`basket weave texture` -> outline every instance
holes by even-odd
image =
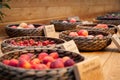
[[[6,65],[1,62],[2,61],[5,59],[9,59],[16,58],[16,59],[22,54],[24,54],[28,52],[28,53],[32,53],[36,55],[37,55],[41,52],[48,52],[46,53],[56,51],[58,52],[60,57],[68,56],[73,59],[76,63],[80,62],[84,60],[84,57],[79,54],[72,52],[62,50],[58,49],[59,50],[55,49],[29,49],[31,50],[16,51],[10,52],[0,57],[0,79],[5,80],[75,80],[75,76],[73,70],[73,66],[70,67],[60,68],[45,70],[39,70],[27,69],[14,67]]]
[[[66,23],[62,22],[65,20],[53,20],[49,23],[52,24],[54,24],[56,32],[57,31],[61,31],[74,29],[77,27],[75,26],[82,23],[80,21],[73,23],[69,22],[69,21]]]
[[[41,28],[37,28],[38,27],[42,25],[38,24],[33,24],[36,28],[31,29],[21,29],[11,28],[11,26],[18,26],[20,24],[10,24],[12,25],[7,25],[5,28],[6,32],[9,37],[13,37],[26,36],[43,36],[44,34],[43,29]]]
[[[76,29],[77,28],[78,29],[83,29],[96,30],[103,31],[107,33],[113,34],[117,33],[117,29],[115,25],[108,24],[108,28],[95,28],[94,26],[98,25],[96,24],[80,24],[82,25],[77,25]]]
[[[2,40],[1,47],[1,51],[4,53],[11,51],[24,49],[27,48],[37,48],[35,47],[40,48],[60,48],[56,46],[59,45],[65,42],[65,41],[61,39],[53,38],[42,36],[24,36],[22,37],[17,37],[6,39],[3,41]],[[50,45],[46,46],[27,46],[29,47],[21,46],[14,46],[10,45],[10,41],[13,40],[17,41],[15,42],[26,40],[30,40],[28,39],[32,39],[36,41],[40,41],[51,40],[55,42],[55,45],[51,45],[50,47]]]
[[[96,51],[101,50],[105,48],[109,45],[111,44],[111,38],[110,40],[111,34],[104,32],[98,31],[100,30],[96,31],[92,30],[88,30],[89,35],[96,35],[101,34],[105,37],[101,38],[103,39],[95,38],[90,39],[92,38],[89,38],[85,37],[87,38],[83,37],[75,37],[69,36],[70,31],[71,32],[75,32],[81,30],[79,29],[75,29],[77,30],[72,30],[62,31],[59,36],[60,38],[66,40],[66,41],[73,40],[74,40],[77,46],[80,51]]]

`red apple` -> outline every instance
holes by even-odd
[[[54,69],[55,68],[63,68],[64,67],[64,63],[63,62],[59,60],[56,60],[52,62],[51,61],[50,68]]]
[[[10,60],[8,65],[12,66],[17,67],[19,62],[17,59],[12,59]]]
[[[70,32],[69,35],[70,36],[74,37],[78,36],[77,32]]]
[[[49,68],[44,64],[34,64],[36,65],[32,65],[32,69],[40,70],[44,70]]]
[[[11,60],[3,60],[2,63],[8,65],[10,61]]]
[[[17,28],[17,26],[11,26],[11,28]]]
[[[22,54],[21,56],[20,54],[19,60],[24,60],[22,59],[29,61],[30,60],[30,56],[26,54]]]
[[[67,56],[65,56],[62,58],[63,62],[64,62],[69,59],[71,58]]]
[[[43,60],[43,63],[46,64],[49,62],[53,62],[54,60],[55,59],[50,56],[46,56]]]
[[[59,56],[60,55],[56,52],[51,52],[53,53],[48,54],[55,59],[57,59]]]
[[[71,59],[69,59],[65,61],[64,64],[65,67],[71,66],[75,64],[75,62]]]
[[[77,32],[79,36],[86,36],[84,37],[88,36],[88,31],[83,29],[82,29]]]
[[[30,61],[31,66],[32,65],[36,64],[40,64],[40,60],[38,58],[34,58],[34,59]]]
[[[76,19],[72,18],[70,20],[71,23],[75,23],[76,21]]]
[[[42,60],[47,56],[49,55],[45,52],[41,52],[41,54],[40,52],[38,56],[39,60]]]
[[[29,63],[30,62],[24,59],[23,60],[19,60],[18,68],[19,67],[27,69],[30,69],[31,68],[31,64]]]

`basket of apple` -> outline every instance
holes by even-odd
[[[5,80],[75,80],[75,76],[73,70],[74,65],[84,60],[84,57],[77,53],[72,52],[63,50],[61,49],[41,49],[35,48],[33,49],[20,50],[12,51],[7,53],[2,56],[0,56],[0,79]]]
[[[25,23],[22,23],[18,24],[11,24],[6,26],[5,28],[6,32],[9,37],[13,37],[26,36],[43,36],[44,35],[43,30],[43,28],[44,26],[40,24],[29,24]]]
[[[81,21],[77,21],[76,19],[72,18],[68,20],[53,20],[49,23],[52,24],[54,24],[56,32],[57,31],[61,31],[75,29],[76,27],[76,25],[81,24]]]
[[[6,39],[3,41],[2,40],[1,47],[1,51],[4,53],[15,50],[19,50],[27,48],[61,48],[57,45],[59,45],[65,42],[65,41],[61,39],[48,37],[42,36],[23,36],[21,37],[17,37]]]
[[[111,34],[107,33],[103,31],[95,30],[80,29],[74,29],[76,30],[72,30],[62,31],[59,35],[60,38],[66,40],[66,41],[73,40],[74,40],[77,46],[80,51],[94,51],[101,50],[105,48],[109,45],[111,44]]]
[[[107,24],[88,24],[90,25],[86,24],[80,24],[79,26],[78,24],[76,28],[79,29],[84,29],[97,30],[105,31],[105,32],[113,34],[117,33],[117,27],[115,25]]]

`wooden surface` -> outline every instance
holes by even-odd
[[[109,45],[106,49],[102,51],[90,52],[80,52],[81,54],[87,58],[91,58],[95,56],[99,56],[100,58],[103,71],[105,79],[106,80],[120,80],[120,52],[113,42],[112,41],[111,45]],[[2,37],[1,37],[0,40],[1,43],[2,41],[3,40],[6,38]],[[1,51],[0,54],[2,55]]]

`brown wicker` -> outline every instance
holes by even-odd
[[[47,37],[41,36],[24,36],[22,37],[16,37],[7,39],[3,41],[2,40],[1,46],[1,50],[3,53],[15,50],[19,50],[27,48],[36,48],[34,47],[43,48],[60,48],[56,46],[59,45],[65,42],[64,40],[60,39]],[[53,40],[56,44],[57,45],[49,46],[27,46],[29,47],[21,46],[14,46],[10,45],[10,41],[13,40],[17,41],[26,40],[26,39],[29,40],[30,39],[34,39],[36,41],[40,41],[49,40]]]
[[[49,23],[51,24],[54,24],[56,32],[57,31],[61,31],[74,29],[77,27],[75,26],[82,23],[79,21],[75,23],[69,23],[71,22],[65,23],[63,23],[63,20],[53,20]]]
[[[96,24],[80,24],[79,26],[78,24],[76,28],[79,29],[84,29],[95,30],[99,30],[109,33],[113,34],[117,33],[117,27],[114,25],[108,24],[108,27],[110,28],[95,28],[94,26],[98,25]]]
[[[65,41],[74,40],[77,46],[80,51],[94,51],[101,50],[105,48],[109,45],[111,44],[111,38],[110,40],[111,34],[104,32],[97,30],[99,31],[95,30],[97,31],[92,30],[88,30],[89,35],[94,35],[101,34],[105,36],[101,39],[97,38],[90,39],[92,38],[82,37],[73,37],[69,36],[70,31],[71,32],[75,32],[79,30],[80,29],[75,29],[77,30],[69,30],[61,32],[59,36],[60,38],[65,40],[67,40]]]
[[[38,24],[32,24],[36,27],[33,29],[21,29],[11,28],[11,26],[18,26],[20,24],[10,24],[12,25],[7,25],[5,28],[6,32],[9,37],[13,37],[26,36],[43,36],[44,35],[43,30],[42,28],[36,28],[42,25]]]
[[[74,76],[73,66],[69,67],[61,68],[51,69],[45,70],[41,70],[27,69],[15,67],[10,66],[6,65],[1,62],[2,61],[5,59],[9,59],[16,58],[16,59],[22,54],[24,54],[28,52],[32,53],[36,55],[40,54],[39,53],[44,51],[45,52],[49,52],[47,53],[51,52],[56,51],[58,52],[60,57],[68,56],[72,58],[76,63],[80,62],[84,60],[84,57],[79,54],[72,52],[62,50],[58,49],[59,50],[55,49],[28,49],[30,50],[26,50],[16,51],[10,52],[0,57],[0,79],[3,80],[75,80],[75,74]]]

